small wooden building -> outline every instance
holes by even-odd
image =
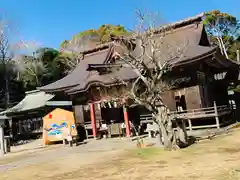
[[[216,106],[224,105],[224,107],[228,105],[228,99],[227,88],[230,82],[234,80],[236,71],[238,71],[238,65],[234,62],[221,55],[217,47],[211,47],[209,39],[202,23],[203,14],[197,16],[169,25],[170,30],[164,38],[167,43],[166,48],[163,52],[168,53],[173,49],[167,47],[177,48],[178,45],[187,41],[186,50],[182,56],[171,61],[172,70],[167,76],[176,81],[184,82],[173,89],[164,93],[163,96],[164,101],[171,111],[176,111],[179,105],[185,112],[185,118],[191,119],[206,117],[204,116],[194,116],[194,114],[189,114],[189,110],[199,110],[203,111],[203,108],[209,108],[213,110],[212,117],[216,116],[214,109],[214,102],[216,102]],[[119,49],[116,45],[117,41],[113,43],[107,43],[90,50],[82,52],[84,56],[83,60],[79,63],[75,70],[65,77],[56,82],[40,88],[42,91],[54,93],[63,92],[72,97],[73,104],[75,107],[75,114],[78,116],[84,116],[83,106],[78,105],[89,105],[89,115],[82,124],[91,121],[91,128],[93,132],[93,136],[97,137],[97,132],[101,127],[102,121],[113,119],[118,122],[123,122],[125,119],[127,134],[129,137],[130,133],[130,126],[129,119],[133,121],[140,118],[141,112],[138,108],[131,108],[127,109],[116,103],[125,97],[127,92],[127,88],[121,88],[126,85],[123,82],[134,80],[137,76],[131,68],[123,67],[113,71],[104,72],[102,70],[110,65],[112,66],[119,61]],[[223,72],[227,72],[225,77],[222,80],[215,77]],[[226,107],[226,113],[231,113],[230,109]],[[135,43],[136,46],[135,51],[139,47]],[[156,31],[156,39],[157,37],[157,30]]]
[[[9,121],[6,121],[5,126],[5,134],[13,136],[13,139],[19,140],[20,139],[28,139],[29,137],[33,137],[37,136],[42,133],[42,117],[47,113],[52,110],[51,107],[46,107],[46,102],[52,99],[55,95],[47,93],[37,90],[33,90],[35,91],[30,91],[26,92],[26,94],[25,98],[16,105],[0,113],[1,115],[5,115],[9,117]]]

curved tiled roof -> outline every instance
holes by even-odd
[[[83,60],[81,60],[79,64],[77,66],[73,71],[63,78],[57,81],[45,86],[38,88],[43,91],[50,92],[64,91],[70,88],[77,86],[81,83],[85,81],[88,77],[90,73],[89,71],[86,71],[88,64],[97,63],[95,62],[102,63],[107,59],[107,58],[109,54],[109,48],[89,54],[85,55]]]
[[[124,80],[125,81],[128,81],[137,77],[137,75],[133,70],[132,68],[128,67],[122,67],[120,69],[104,75],[99,75],[99,73],[97,72],[92,72],[92,75],[87,78],[85,82],[83,82],[77,86],[72,88],[66,92],[69,94],[73,94],[85,91],[89,90],[88,89],[91,85],[110,86],[114,84],[122,84]]]

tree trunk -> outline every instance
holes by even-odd
[[[184,140],[187,144],[188,142],[188,136],[186,126],[186,120],[182,120],[182,127],[184,138]]]
[[[5,84],[5,108],[7,109],[9,106],[10,97],[9,94],[9,83],[8,85],[9,82],[7,78],[6,77]]]
[[[158,136],[156,136],[160,143],[160,145],[162,145],[163,147],[164,143],[163,138],[161,131],[162,133],[161,126],[160,128],[159,123],[157,123],[158,127],[158,132],[160,133],[156,135]]]
[[[176,141],[176,139],[173,127],[172,128],[172,123],[171,118],[170,120],[167,112],[167,108],[163,106],[162,106],[158,108],[158,114],[156,119],[158,124],[160,128],[160,133],[162,134],[159,136],[163,138],[163,143],[164,147],[166,150],[170,150],[177,149],[178,147]]]
[[[5,99],[4,97],[5,101],[5,108],[7,109],[9,106],[10,97],[9,94],[9,85],[8,70],[8,64],[7,66],[6,62],[4,62],[4,77],[5,75],[4,80],[5,94]]]
[[[179,124],[176,120],[177,128],[177,132],[178,130],[177,137],[179,143],[181,143],[178,145],[182,145],[182,144],[186,145],[188,142],[188,138],[186,128],[185,120],[181,120],[181,124]]]

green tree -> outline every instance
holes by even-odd
[[[236,59],[237,58],[237,54],[239,50],[240,52],[240,35],[239,38],[234,40],[231,40],[230,43],[230,48],[229,46],[228,51],[229,59]]]
[[[25,87],[27,90],[34,89],[37,87],[45,85],[57,80],[61,78],[66,75],[65,72],[65,66],[61,60],[60,62],[59,56],[60,58],[60,54],[58,50],[52,48],[48,48],[44,47],[45,48],[39,48],[35,53],[34,51],[34,56],[24,56],[21,61],[20,58],[16,63],[18,75],[18,80],[20,80],[24,83]]]
[[[23,95],[24,95],[22,84],[21,82],[16,80],[17,73],[16,62],[14,58],[14,55],[16,48],[20,45],[16,44],[10,44],[10,37],[12,37],[11,29],[10,28],[8,24],[5,19],[0,19],[0,85],[0,109],[5,109],[15,104],[20,100],[21,100]]]
[[[12,66],[11,62],[12,58],[12,53],[10,48],[9,39],[9,31],[8,24],[2,19],[0,19],[0,59],[1,69],[4,79],[4,88],[3,86],[4,100],[5,108],[8,108],[9,106],[10,97],[9,92],[9,81],[11,77],[12,71]]]
[[[203,22],[205,25],[207,31],[211,37],[212,42],[214,45],[218,45],[221,50],[221,53],[227,57],[225,58],[236,58],[236,50],[234,53],[233,50],[235,50],[236,45],[235,47],[236,42],[237,44],[236,37],[236,36],[240,29],[240,25],[236,17],[235,17],[230,14],[221,12],[219,10],[216,10],[205,13],[205,18]]]
[[[18,80],[23,82],[25,87],[28,91],[30,89],[34,89],[37,87],[42,85],[42,80],[46,73],[46,69],[42,61],[31,56],[26,56],[21,60],[17,60],[18,62],[18,64],[16,64],[17,68],[18,76]]]
[[[83,56],[79,53],[87,49],[92,48],[98,45],[109,42],[111,41],[113,36],[127,36],[131,34],[131,33],[126,30],[123,26],[119,25],[115,26],[116,25],[109,25],[105,24],[96,29],[91,29],[80,32],[77,34],[73,36],[71,40],[65,40],[61,43],[60,48],[61,49],[59,54],[58,55],[55,60],[64,64],[66,64],[64,68],[66,72],[68,72],[75,68],[76,66],[80,61],[82,57]]]
[[[109,25],[105,24],[96,29],[91,29],[80,32],[77,34],[73,36],[71,40],[66,40],[61,43],[60,48],[70,50],[68,49],[72,50],[77,47],[79,49],[77,50],[82,49],[89,48],[89,47],[104,43],[111,41],[111,36],[125,36],[130,34],[123,26],[119,25],[115,26],[116,25]]]

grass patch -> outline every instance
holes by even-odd
[[[158,155],[164,152],[165,151],[161,148],[151,147],[147,147],[149,148],[138,148],[129,150],[130,155],[133,156],[141,158],[148,159]]]

